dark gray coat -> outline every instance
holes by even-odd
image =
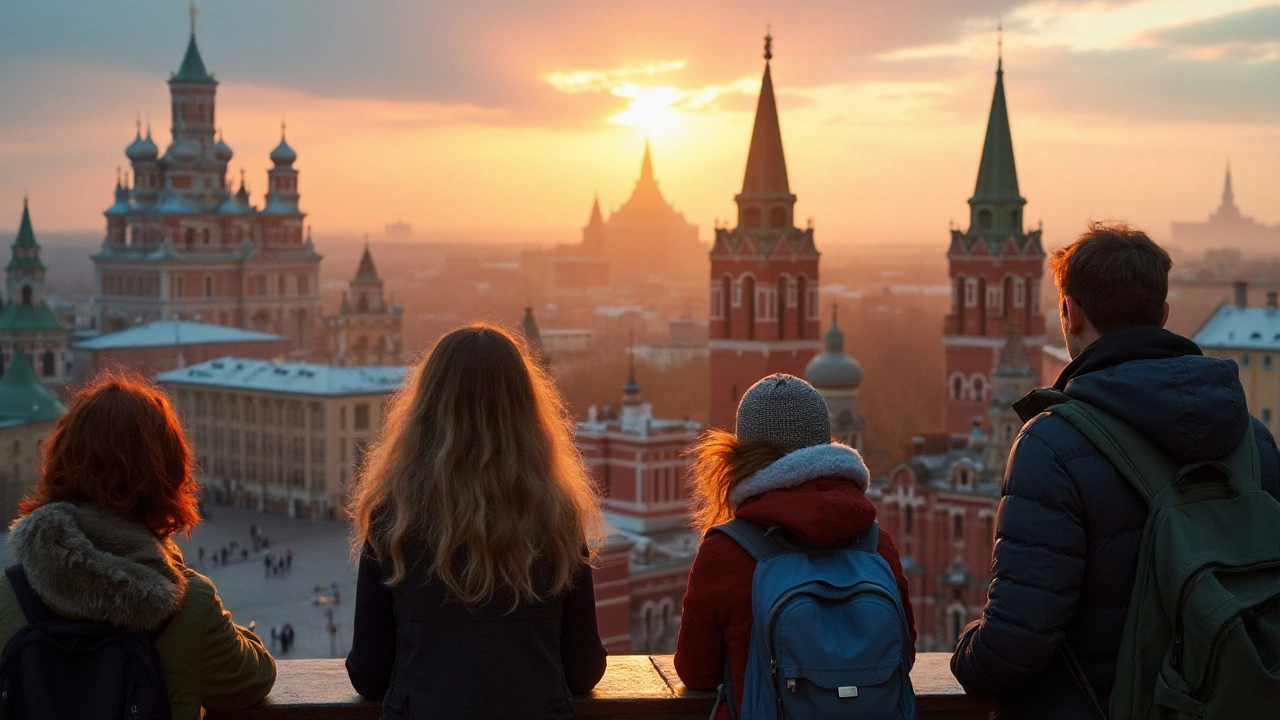
[[[1025,426],[1014,446],[1002,488],[988,600],[981,619],[966,629],[952,660],[952,671],[969,693],[997,695],[997,720],[1098,717],[1057,654],[1064,640],[1069,643],[1105,708],[1114,683],[1118,650],[1132,588],[1147,510],[1143,499],[1088,440],[1063,418],[1042,413]],[[1267,428],[1249,417],[1235,362],[1203,357],[1195,343],[1157,328],[1144,327],[1109,332],[1073,361],[1054,385],[1073,397],[1094,404],[1126,420],[1181,462],[1225,458],[1249,432],[1255,433],[1261,461],[1263,489],[1280,498],[1280,452]]]

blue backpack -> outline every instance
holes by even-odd
[[[801,720],[813,718],[863,718],[879,720],[916,720],[918,714],[909,672],[909,631],[897,584],[888,563],[877,554],[879,531],[878,522],[847,544],[829,547],[808,547],[792,542],[781,527],[768,528],[740,519],[710,529],[732,538],[757,561],[752,584],[753,629],[744,681],[741,717],[747,720],[770,718]],[[737,719],[726,658],[726,682],[721,695],[728,700],[731,718]]]

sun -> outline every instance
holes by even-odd
[[[678,88],[668,86],[643,88],[629,82],[618,85],[610,90],[613,95],[630,100],[628,108],[621,112],[608,118],[607,121],[612,124],[641,128],[650,133],[657,133],[672,129],[678,122],[679,112],[675,105],[686,98],[686,93]]]

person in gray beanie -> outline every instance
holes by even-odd
[[[875,507],[864,493],[871,477],[857,450],[832,440],[828,410],[822,397],[804,379],[777,373],[755,383],[740,400],[734,433],[710,428],[692,450],[693,522],[700,532],[738,517],[766,526],[782,526],[795,541],[810,546],[828,546],[847,542],[870,528],[876,517]],[[723,682],[726,656],[733,679],[733,708],[740,708],[752,628],[751,594],[755,560],[729,536],[716,533],[707,535],[699,547],[688,580],[674,662],[679,678],[692,690],[713,690]],[[907,581],[901,567],[901,558],[889,534],[881,527],[878,550],[895,575],[914,646],[916,634]],[[727,703],[720,708],[717,718],[728,720],[731,711]]]

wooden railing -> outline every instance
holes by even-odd
[[[594,691],[575,700],[575,714],[584,718],[648,720],[658,719],[706,720],[714,699],[712,694],[687,690],[680,682],[673,668],[671,656],[610,656],[606,674]],[[372,720],[380,717],[381,709],[377,703],[364,701],[351,689],[342,660],[284,660],[279,662],[278,678],[272,693],[263,703],[246,710],[208,712],[207,720]],[[924,653],[919,656],[912,672],[912,680],[923,720],[985,720],[992,707],[990,700],[966,696],[949,670],[949,653]]]

